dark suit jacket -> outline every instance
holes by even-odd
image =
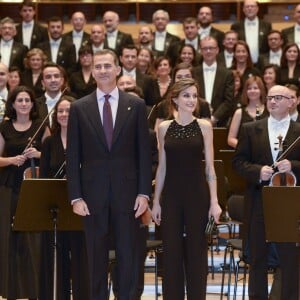
[[[38,23],[34,22],[34,24],[31,39],[30,49],[37,47],[38,44],[45,42],[49,40],[47,28]],[[23,44],[23,38],[22,27],[22,23],[21,23],[16,26],[16,28],[17,32],[15,38],[14,36],[15,41],[16,41]]]
[[[264,21],[259,19],[259,42],[259,53],[265,53],[269,50],[267,38],[268,33],[271,31],[272,27],[270,23]],[[232,24],[231,29],[237,32],[239,40],[243,40],[246,41],[245,32],[244,20]]]
[[[44,90],[42,84],[42,75],[39,76],[35,84],[33,84],[32,71],[29,69],[25,69],[25,71],[21,73],[21,84],[24,85],[25,85],[33,89],[35,93],[35,97],[37,98],[41,97],[44,93]]]
[[[295,42],[295,26],[293,26],[283,29],[282,30],[282,38],[283,36],[284,45],[288,43],[291,43]]]
[[[143,92],[144,96],[144,99],[146,103],[146,105],[151,106],[155,104],[153,97],[153,87],[152,78],[148,75],[141,73],[139,69],[136,69],[136,82],[137,86],[141,88]],[[123,71],[121,71],[119,75],[120,78],[123,74]]]
[[[293,78],[289,78],[288,75],[288,68],[286,67],[281,67],[280,70],[279,83],[283,85],[288,84],[295,84],[299,89],[300,85],[300,65],[296,65],[295,69],[294,70],[294,74]]]
[[[19,70],[23,71],[24,69],[24,59],[28,50],[28,48],[22,44],[15,41],[13,41],[11,52],[9,67],[10,67],[14,66],[19,68]]]
[[[73,103],[71,107],[69,118],[67,150],[67,167],[69,195],[70,200],[82,197],[86,202],[92,215],[110,206],[121,212],[132,212],[137,194],[151,195],[151,161],[149,132],[146,117],[146,107],[142,100],[119,90],[119,100],[111,150],[109,152],[101,120],[95,92]],[[109,190],[113,191],[112,196]]]
[[[157,57],[162,56],[164,56],[167,52],[167,51],[171,44],[173,44],[175,42],[179,42],[180,40],[180,38],[179,37],[168,32],[167,31],[164,45],[164,49],[163,51],[159,51],[156,49],[155,48],[155,36],[156,32],[155,31],[153,35],[154,37],[153,41],[153,45],[152,49],[157,53]]]
[[[74,73],[70,76],[69,83],[70,89],[72,93],[74,93],[77,97],[78,99],[88,95],[89,94],[96,89],[96,83],[92,75],[90,77],[88,82],[86,83],[84,80],[82,73],[82,71],[79,71]]]
[[[118,31],[116,40],[116,44],[115,49],[110,49],[113,50],[119,57],[121,54],[122,48],[127,45],[134,45],[134,42],[132,37],[131,34],[128,34],[121,31]],[[104,45],[104,49],[109,48],[108,45],[107,36],[105,36]]]
[[[57,60],[56,63],[64,68],[69,76],[75,71],[76,71],[76,52],[75,47],[73,44],[70,40],[62,39],[58,50]],[[47,56],[49,61],[50,59],[51,61],[51,53],[50,42],[48,41],[38,45],[38,48],[42,49]]]
[[[226,126],[229,119],[232,115],[233,111],[236,106],[233,93],[234,83],[232,71],[227,69],[223,66],[217,65],[215,81],[213,87],[213,91],[212,95],[211,106],[213,110],[212,114],[215,118],[219,120],[217,126]],[[193,69],[194,78],[198,82],[200,89],[200,97],[205,99],[205,89],[203,72],[203,68],[202,64],[197,67]]]
[[[83,32],[82,43],[81,41],[81,46],[83,46],[89,43],[90,38],[90,34],[86,33],[88,32]],[[72,32],[74,31],[70,31],[68,32],[63,35],[63,39],[66,39],[72,42],[73,44],[73,39]]]
[[[224,36],[225,36],[224,32],[217,29],[213,27],[211,27],[210,34],[210,36],[216,39],[218,43],[218,46],[221,52],[224,48],[223,44]]]

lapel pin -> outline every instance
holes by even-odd
[[[131,109],[130,105],[128,108],[128,111],[132,110]]]

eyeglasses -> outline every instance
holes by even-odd
[[[202,47],[201,50],[203,52],[212,51],[217,49],[217,47]]]
[[[282,101],[283,98],[287,99],[291,99],[292,98],[282,95],[276,95],[272,96],[268,96],[266,97],[267,101],[272,101],[273,98],[275,101],[275,102],[279,102]]]

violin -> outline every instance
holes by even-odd
[[[293,172],[289,171],[291,172],[275,172],[272,176],[270,180],[270,186],[276,186],[274,187],[283,186],[288,186],[292,187],[296,186],[297,180]],[[283,150],[283,138],[280,134],[277,138],[278,140],[278,147],[279,153],[281,153],[278,158],[274,163],[272,166],[273,169],[275,169],[275,163],[285,158],[287,154],[296,144],[299,140],[300,136],[284,151]]]

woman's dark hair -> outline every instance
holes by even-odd
[[[178,54],[179,52],[178,60],[177,58],[177,63],[181,63],[182,61],[180,57],[182,52],[184,48],[190,48],[192,50],[193,54],[193,60],[191,62],[192,65],[195,66],[196,66],[197,62],[196,58],[197,58],[196,50],[195,49],[192,45],[188,44],[183,44],[180,48]]]
[[[161,62],[165,60],[168,61],[168,62],[171,68],[171,66],[170,61],[168,57],[162,56],[159,57],[155,60],[153,64],[155,70],[156,72]]]
[[[193,78],[193,74],[192,72],[193,66],[190,64],[185,62],[181,62],[181,63],[176,64],[172,71],[172,84],[174,84],[176,75],[179,70],[188,70],[192,73],[191,74]]]
[[[15,101],[19,93],[24,92],[26,92],[29,96],[33,104],[32,108],[30,112],[30,117],[29,115],[30,120],[37,119],[38,115],[37,107],[35,99],[34,91],[30,88],[26,86],[20,85],[22,86],[17,86],[14,90],[9,93],[8,98],[6,104],[5,116],[10,119],[12,120],[16,120],[17,118],[16,111],[13,106],[13,104]]]
[[[51,133],[54,134],[59,133],[61,129],[61,127],[57,120],[57,113],[59,104],[63,101],[67,101],[71,103],[75,101],[76,99],[73,97],[66,95],[62,95],[56,104],[54,108],[54,110],[52,116],[52,120]]]
[[[248,45],[245,41],[239,39],[234,47],[234,55],[235,53],[236,49],[238,46],[242,46],[246,49],[248,56],[246,66],[247,64],[247,68],[253,68],[254,65],[253,64],[251,57],[250,49]],[[235,54],[233,58],[232,65],[232,69],[236,69],[237,67],[237,62],[235,56]]]
[[[274,64],[268,64],[264,66],[262,74],[263,74],[262,79],[264,75],[264,74],[267,69],[271,69],[272,68],[274,70],[275,74],[275,84],[279,84],[280,74],[280,67],[278,65]]]
[[[298,55],[296,64],[300,64],[300,51],[297,43],[288,43],[283,49],[281,59],[280,66],[282,67],[286,67],[288,66],[288,62],[286,58],[286,53],[290,48],[295,47],[297,50]]]

